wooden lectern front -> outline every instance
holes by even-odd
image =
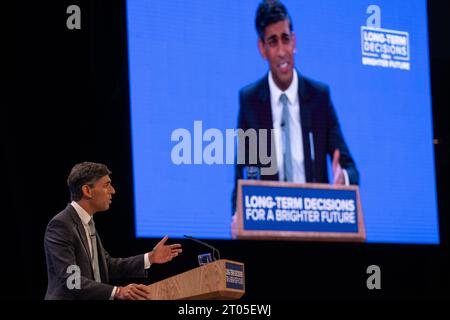
[[[244,263],[221,259],[185,272],[147,286],[150,292],[149,299],[154,300],[205,300],[212,299],[220,300],[239,299],[245,292]]]

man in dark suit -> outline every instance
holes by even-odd
[[[151,252],[127,258],[113,258],[106,252],[96,231],[93,216],[97,212],[108,210],[111,203],[112,196],[115,192],[109,176],[111,173],[105,165],[91,162],[84,162],[74,166],[69,175],[68,181],[72,202],[49,222],[46,230],[44,242],[47,266],[48,280],[48,286],[45,299],[110,299],[131,300],[151,298],[148,293],[145,285],[131,284],[125,287],[112,286],[109,279],[118,278],[145,277],[149,266],[154,263],[158,264],[168,262],[182,252],[181,244],[166,245],[167,235],[156,245]]]
[[[251,143],[250,139],[240,139],[238,153],[238,161],[235,172],[235,186],[232,197],[233,214],[236,209],[236,194],[237,180],[244,178],[244,170],[250,166],[260,168],[260,178],[264,180],[277,180],[301,183],[313,182],[328,183],[327,155],[332,156],[333,184],[359,184],[359,175],[343,136],[330,96],[328,86],[303,76],[295,69],[294,58],[296,47],[296,40],[291,18],[282,2],[266,0],[260,3],[256,15],[256,27],[258,34],[258,47],[262,56],[269,64],[269,73],[260,80],[241,89],[239,93],[239,105],[238,128],[246,132],[250,129],[256,129],[257,143]],[[272,163],[263,163],[260,158],[266,151],[268,158],[273,159]],[[266,131],[267,145],[260,144],[261,133]],[[245,150],[244,155],[239,155],[239,150]],[[256,163],[251,162],[252,157],[257,159]],[[266,147],[263,153],[260,147]],[[274,166],[275,170],[267,170]],[[265,169],[270,173],[264,174]]]

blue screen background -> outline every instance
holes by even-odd
[[[301,73],[328,85],[344,136],[360,173],[360,192],[368,242],[439,244],[439,234],[436,197],[429,67],[426,0],[352,1],[285,1],[285,4],[292,18],[297,41],[296,66]],[[160,237],[166,234],[176,238],[186,234],[201,238],[230,239],[231,197],[234,181],[234,165],[174,165],[171,159],[172,148],[179,142],[171,142],[171,133],[178,128],[186,128],[193,135],[194,121],[202,121],[203,129],[216,128],[223,131],[237,127],[238,93],[240,88],[264,76],[268,70],[267,62],[259,55],[254,19],[258,1],[178,1],[130,1],[127,5],[128,48],[136,230],[136,237]],[[368,6],[373,4],[381,7],[381,28],[409,32],[410,70],[366,66],[361,63],[361,27],[366,25]]]

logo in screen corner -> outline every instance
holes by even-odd
[[[361,38],[362,64],[368,66],[398,69],[408,71],[410,70],[410,56],[409,33],[402,31],[381,28],[381,8],[376,5],[370,5],[367,9],[366,13],[371,15],[367,19],[366,26],[361,26]]]

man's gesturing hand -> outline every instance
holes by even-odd
[[[180,253],[182,252],[181,245],[181,244],[164,245],[168,238],[167,234],[153,249],[152,251],[148,253],[148,258],[149,256],[150,263],[154,263],[161,264],[170,261]]]
[[[343,170],[341,167],[340,162],[339,164],[340,153],[338,149],[335,149],[333,157],[332,165],[334,180],[334,184],[337,185],[344,185],[345,183],[345,179]]]

